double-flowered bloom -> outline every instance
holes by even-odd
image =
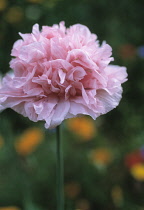
[[[13,70],[13,74],[8,74],[3,78],[2,85],[0,89],[0,110],[10,108],[36,122],[40,120],[45,121],[45,128],[53,128],[60,124],[65,119],[83,115],[88,115],[95,119],[102,114],[104,114],[116,107],[119,103],[122,93],[122,89],[121,84],[127,80],[126,68],[108,64],[114,59],[111,57],[112,51],[111,47],[107,44],[105,42],[100,46],[96,35],[91,33],[86,26],[78,24],[74,25],[69,28],[65,27],[64,22],[62,22],[58,25],[48,26],[43,26],[41,31],[39,31],[39,26],[35,23],[31,34],[19,34],[23,38],[17,41],[16,41],[13,47],[11,55],[14,57],[10,62],[10,66]]]

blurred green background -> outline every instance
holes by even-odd
[[[144,88],[144,27],[143,23],[144,17],[144,0],[130,0],[112,1],[100,0],[5,0],[0,0],[0,74],[3,75],[9,71],[10,52],[13,44],[19,37],[18,32],[27,33],[31,32],[33,24],[38,23],[41,25],[52,25],[64,20],[67,27],[76,23],[87,25],[92,32],[97,34],[100,41],[106,40],[113,48],[113,55],[115,59],[115,64],[127,67],[128,75],[128,80],[123,86],[124,90],[122,99],[118,107],[106,115],[100,117],[95,121],[85,117],[79,119],[67,120],[62,125],[62,133],[64,145],[65,183],[65,210],[144,210],[144,108],[143,104]],[[9,109],[0,114],[0,210],[56,210],[56,171],[55,130],[48,131],[44,129],[43,123],[33,123]]]

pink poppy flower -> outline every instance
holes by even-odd
[[[111,47],[107,44],[104,41],[101,47],[96,35],[91,33],[87,27],[83,25],[77,24],[67,28],[65,26],[63,21],[59,25],[47,26],[43,26],[40,32],[38,24],[34,25],[31,34],[19,34],[22,38],[14,43],[11,55],[14,57],[10,62],[10,66],[13,70],[13,74],[7,74],[3,79],[0,91],[0,110],[11,108],[26,117],[35,122],[40,120],[45,122],[45,128],[53,128],[60,124],[65,119],[83,115],[88,115],[95,119],[99,116],[108,112],[117,106],[122,96],[122,89],[121,84],[127,80],[126,68],[108,64],[114,59],[111,57],[112,51]]]

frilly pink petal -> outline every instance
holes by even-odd
[[[40,32],[39,29],[39,25],[37,24],[35,24],[32,29],[32,31],[33,35],[38,36],[39,36]]]

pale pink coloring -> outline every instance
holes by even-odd
[[[91,33],[86,26],[78,24],[74,25],[69,28],[65,27],[64,22],[62,22],[58,25],[48,26],[43,26],[41,31],[39,31],[39,26],[35,23],[31,34],[21,34],[20,32],[21,39],[15,42],[11,54],[14,58],[10,61],[10,66],[13,70],[13,74],[7,74],[3,79],[0,91],[0,110],[10,108],[30,119],[35,122],[40,120],[45,121],[45,128],[53,128],[60,124],[65,119],[83,115],[88,115],[95,119],[99,116],[108,112],[118,105],[122,95],[122,89],[121,84],[127,80],[126,68],[108,64],[114,59],[111,57],[112,51],[111,47],[107,44],[105,42],[100,46],[96,35]]]

